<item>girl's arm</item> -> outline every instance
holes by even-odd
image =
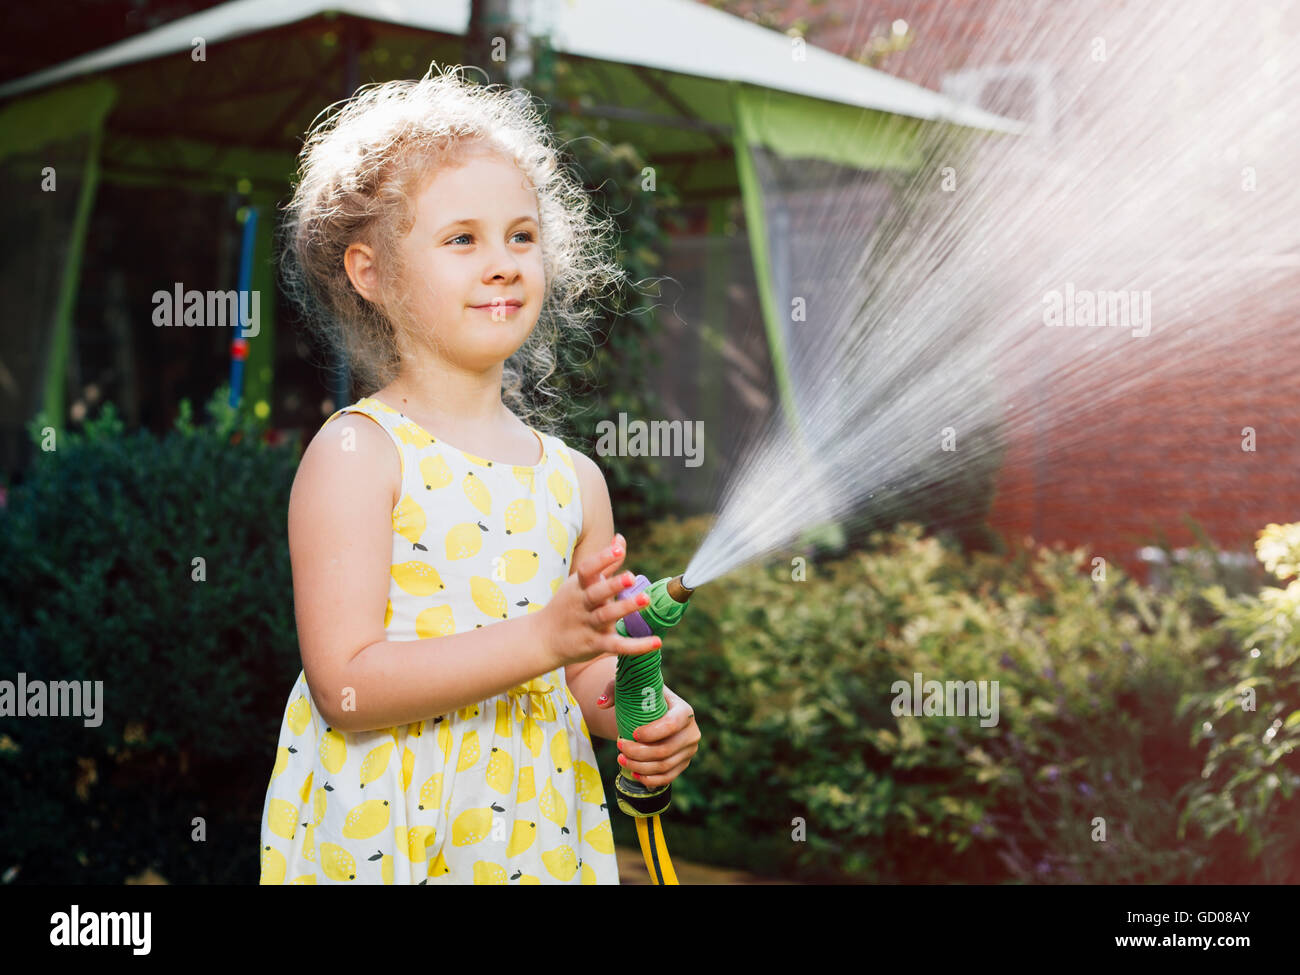
[[[571,450],[583,504],[583,525],[570,562],[571,570],[585,558],[598,553],[615,536],[612,507],[605,478],[597,464],[584,454]],[[579,704],[591,735],[612,740],[618,739],[616,717],[613,708],[598,708],[595,702],[614,678],[618,654],[604,654],[589,661],[565,666],[565,678],[571,692]],[[622,571],[632,571],[625,562]]]
[[[574,697],[578,702],[591,736],[615,740],[619,737],[615,709],[598,707],[595,702],[615,677],[618,655],[605,654],[592,660],[565,668],[566,681]]]
[[[392,555],[392,510],[400,499],[400,461],[387,434],[364,414],[346,414],[323,428],[306,449],[291,491],[288,526],[297,626],[305,676],[317,707],[331,727],[354,733],[412,723],[482,701],[560,666],[547,649],[538,613],[448,636],[410,641],[387,641],[384,628]]]

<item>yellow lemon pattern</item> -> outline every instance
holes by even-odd
[[[369,884],[373,885],[619,883],[607,800],[582,711],[559,669],[527,679],[507,692],[439,714],[399,716],[385,727],[355,732],[333,727],[322,715],[302,672],[288,693],[274,753],[267,753],[268,784],[261,825],[257,867],[261,884]],[[562,440],[532,429],[535,464],[517,464],[527,450],[506,458],[481,457],[470,444],[451,445],[390,404],[368,396],[328,418],[359,412],[386,430],[400,457],[401,482],[392,513],[391,563],[386,600],[374,609],[390,642],[433,640],[535,613],[547,604],[568,574],[583,521],[582,497],[573,456]],[[364,711],[363,689],[357,689],[356,704]]]
[[[482,536],[488,530],[481,522],[473,523],[466,522],[455,526],[447,534],[445,540],[445,553],[448,560],[457,560],[473,557],[482,549]]]
[[[443,605],[422,610],[417,617],[415,623],[418,637],[422,639],[453,634],[456,632],[453,613],[450,605]]]
[[[452,483],[453,477],[450,467],[442,456],[433,456],[421,459],[419,465],[420,479],[427,491],[434,491]]]
[[[424,550],[425,546],[420,542],[427,526],[427,519],[423,508],[409,496],[403,496],[392,516],[393,531],[410,542],[414,549]]]
[[[536,576],[540,565],[539,556],[537,552],[524,549],[510,549],[501,555],[499,564],[500,570],[499,576],[511,584],[520,584],[528,582]]]
[[[515,535],[530,531],[536,526],[536,505],[531,497],[516,499],[505,508],[505,529],[507,535]]]

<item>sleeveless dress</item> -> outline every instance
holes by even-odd
[[[474,705],[400,726],[351,734],[326,726],[301,671],[288,697],[260,825],[260,883],[447,884],[618,884],[619,879],[606,800],[586,722],[559,668]],[[459,633],[540,610],[566,578],[582,519],[582,504],[571,454],[562,440],[534,430],[544,451],[539,465],[521,466],[489,461],[440,441],[395,409],[368,396],[333,414],[362,413],[387,430],[400,456],[402,473],[400,501],[394,510],[391,577],[384,623],[387,640],[406,641]]]

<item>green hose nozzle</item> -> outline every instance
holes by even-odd
[[[668,710],[663,691],[660,649],[636,656],[621,655],[618,659],[615,682],[615,709],[619,737],[634,740],[633,730],[664,716]],[[619,594],[618,599],[631,598],[648,589],[650,602],[646,607],[619,620],[615,629],[621,636],[642,637],[657,635],[662,638],[668,629],[680,622],[693,589],[686,587],[679,577],[661,579],[651,584],[645,576],[638,575],[634,584]],[[656,816],[667,808],[671,800],[671,784],[650,788],[632,777],[626,769],[621,769],[615,781],[618,807],[632,817]]]

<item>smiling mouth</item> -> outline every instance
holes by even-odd
[[[473,306],[469,306],[476,310],[482,310],[492,312],[499,311],[504,314],[510,314],[516,312],[522,307],[522,303],[513,303],[493,304]]]

